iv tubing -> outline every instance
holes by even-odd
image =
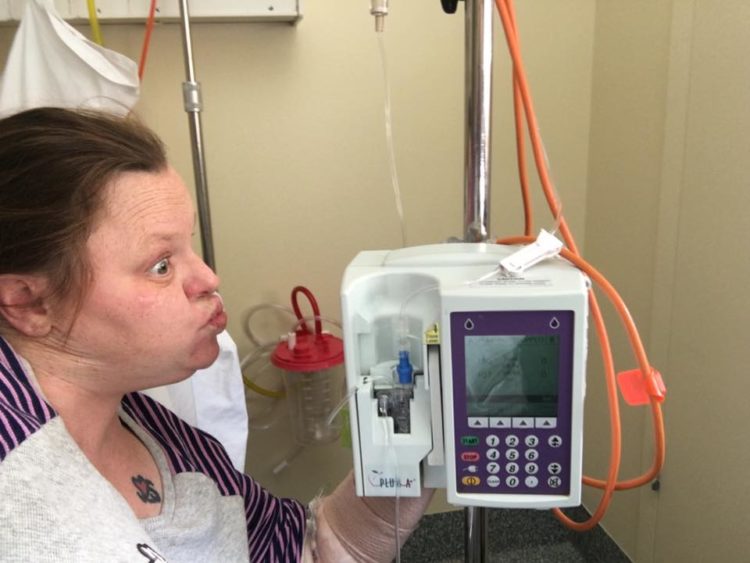
[[[407,342],[411,339],[416,339],[421,341],[421,337],[409,334],[406,316],[406,309],[410,302],[418,296],[426,292],[439,290],[440,286],[436,284],[421,287],[408,294],[401,304],[399,314],[399,350],[408,350]]]
[[[385,45],[382,32],[377,34],[383,72],[384,92],[384,113],[386,140],[388,152],[388,161],[395,201],[396,209],[398,215],[401,233],[402,244],[405,248],[407,238],[402,199],[398,177],[395,155],[394,142],[392,128],[391,103],[390,86]]]
[[[521,187],[524,215],[524,232],[526,236],[531,236],[533,232],[533,225],[532,204],[528,181],[528,177],[526,169],[526,161],[525,140],[523,128],[523,123],[522,106],[523,102],[520,87],[517,76],[515,62],[513,65],[513,89],[514,121],[516,138],[517,156],[517,161],[519,180]],[[516,31],[516,38],[520,45],[517,33],[517,29],[515,15],[515,11],[511,3],[509,6],[509,14],[513,27]]]
[[[522,101],[535,161],[544,193],[553,216],[560,222],[560,229],[567,246],[574,252],[578,253],[572,234],[561,215],[561,209],[558,199],[555,195],[555,188],[550,178],[543,146],[524,68],[522,61],[513,17],[510,12],[511,0],[495,0],[496,5],[499,10],[514,68],[514,81],[518,88]]]
[[[610,455],[610,466],[606,487],[596,511],[588,520],[582,523],[574,522],[558,509],[553,511],[556,517],[562,521],[570,528],[581,531],[590,529],[597,525],[606,511],[613,495],[621,457],[621,438],[619,430],[619,411],[614,380],[613,362],[605,327],[593,292],[591,291],[589,299],[595,324],[602,343],[601,352],[604,359],[608,400],[610,407],[611,442]],[[495,0],[501,19],[514,67],[514,82],[521,95],[525,112],[535,160],[544,192],[554,216],[558,216],[557,202],[551,196],[551,183],[548,176],[544,160],[541,156],[538,128],[525,77],[525,73],[516,36],[514,21],[509,10],[510,0]],[[565,223],[561,220],[562,233],[565,241],[572,250],[578,253],[571,234]]]
[[[285,394],[284,390],[278,391],[267,389],[259,385],[249,377],[244,375],[244,370],[261,358],[264,354],[268,355],[271,348],[275,346],[275,344],[268,344],[255,349],[241,360],[240,367],[244,384],[250,389],[263,396],[276,399],[283,398]]]
[[[276,304],[261,304],[252,307],[247,313],[243,327],[245,333],[252,343],[258,347],[276,343],[276,340],[268,342],[262,342],[254,333],[250,326],[252,317],[261,310],[266,309],[276,309],[285,312],[291,316],[295,316],[290,307]]]
[[[536,165],[544,193],[551,211],[559,223],[559,227],[568,249],[563,249],[562,256],[585,272],[603,289],[617,309],[624,323],[643,376],[649,381],[652,371],[635,325],[621,298],[603,276],[580,257],[572,235],[561,212],[547,168],[532,102],[521,58],[511,0],[494,0],[500,16],[514,67],[514,93],[522,101]],[[591,518],[583,522],[575,522],[558,509],[553,510],[556,517],[570,528],[579,531],[589,530],[598,524],[605,513],[614,491],[632,488],[645,484],[656,476],[663,466],[665,445],[663,421],[660,402],[664,398],[653,394],[650,398],[654,431],[655,451],[652,467],[642,476],[622,482],[616,482],[619,469],[621,444],[619,410],[613,360],[605,325],[596,297],[591,289],[589,296],[592,315],[600,338],[610,412],[611,440],[610,467],[606,481],[583,477],[584,484],[605,489],[599,505]],[[529,236],[497,241],[506,244],[527,244],[535,240]],[[520,121],[520,108],[516,107],[516,121]],[[519,156],[519,167],[523,161]],[[530,216],[530,209],[525,212]]]
[[[359,389],[358,387],[354,386],[347,391],[345,395],[333,409],[330,413],[327,419],[326,424],[330,426],[341,411]],[[383,377],[372,377],[372,381],[381,381],[387,384],[392,384],[394,380]]]
[[[394,479],[396,480],[394,509],[395,513],[394,532],[396,548],[396,552],[395,563],[401,563],[401,549],[399,523],[400,525],[399,506],[399,490],[400,486],[398,468],[398,459],[393,441],[392,439],[394,435],[392,424],[389,424],[389,417],[382,418],[385,429],[385,434],[387,442],[388,454],[389,461],[393,464]]]

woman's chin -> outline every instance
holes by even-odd
[[[220,352],[220,347],[216,337],[214,336],[201,344],[192,357],[193,362],[191,362],[194,367],[194,371],[207,368],[215,362]]]

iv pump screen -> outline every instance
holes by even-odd
[[[465,337],[467,416],[472,417],[557,417],[559,336],[555,335],[474,335]]]

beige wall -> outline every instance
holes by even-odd
[[[747,404],[750,382],[745,372],[746,324],[750,309],[744,288],[750,269],[743,237],[748,221],[748,147],[750,143],[750,87],[746,53],[750,50],[750,4],[741,0],[717,3],[697,0],[646,1],[597,3],[590,162],[586,223],[586,252],[615,282],[631,306],[649,346],[653,362],[664,374],[670,391],[666,405],[667,461],[661,479],[661,491],[621,494],[604,524],[638,562],[746,561],[750,550],[745,508],[750,500],[746,474],[750,459],[747,437],[750,415]],[[648,419],[631,412],[626,442],[633,445],[623,463],[623,474],[629,477],[649,464],[651,451]],[[589,424],[586,444],[604,443],[605,433]],[[588,447],[590,466],[600,466],[606,452]],[[643,460],[638,457],[639,423],[643,429]]]
[[[720,9],[710,1],[674,2],[675,30],[689,30],[689,43],[672,43],[681,64],[669,89],[676,101],[674,127],[667,129],[667,148],[681,150],[682,159],[665,160],[665,174],[679,174],[681,181],[664,185],[664,201],[678,209],[673,231],[659,240],[661,254],[674,268],[656,279],[656,295],[672,294],[671,318],[661,324],[668,369],[673,373],[673,400],[668,412],[668,429],[673,437],[670,464],[664,471],[665,490],[658,505],[654,561],[742,561],[750,551],[746,510],[750,497],[746,468],[750,465],[747,431],[750,427],[749,386],[744,352],[747,348],[746,323],[750,310],[745,288],[750,265],[743,237],[748,225],[746,211],[750,203],[747,149],[750,143],[750,75],[747,71],[747,54],[750,49],[750,4],[740,0],[723,2]]]
[[[670,34],[671,2],[646,0],[633,2],[597,2],[589,162],[586,226],[586,257],[604,273],[625,299],[645,342],[649,341],[661,174],[661,157],[664,134],[664,101],[666,89]],[[609,460],[610,429],[602,368],[597,344],[593,341],[589,362],[584,467],[587,474],[603,478],[607,472]],[[625,478],[640,475],[650,462],[648,455],[641,456],[642,443],[651,430],[643,408],[634,409],[621,402],[623,453],[620,475]],[[635,554],[638,541],[638,519],[642,495],[654,493],[618,492],[603,524],[627,554]],[[617,368],[622,370],[636,367],[619,321],[603,295],[599,293],[610,331]],[[587,489],[584,498],[590,510],[598,505],[601,495],[597,489]]]

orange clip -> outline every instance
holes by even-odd
[[[653,398],[660,403],[664,401],[666,393],[666,387],[659,371],[652,368],[649,377],[643,377],[643,370],[637,369],[621,372],[617,374],[618,385],[625,400],[629,405],[634,406],[645,405],[650,403],[650,398]]]

